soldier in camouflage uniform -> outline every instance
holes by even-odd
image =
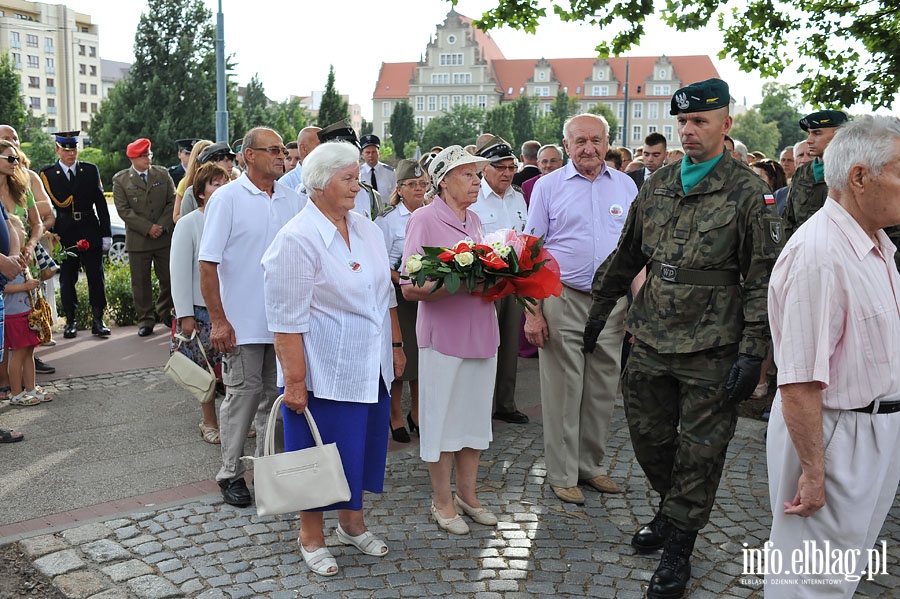
[[[767,320],[767,286],[770,271],[783,244],[783,229],[772,194],[763,180],[725,151],[724,138],[731,126],[728,85],[717,78],[679,89],[670,104],[687,157],[659,170],[644,185],[630,210],[617,249],[599,268],[594,278],[592,307],[584,336],[584,351],[590,352],[616,300],[624,294],[635,274],[650,263],[651,273],[629,311],[626,327],[636,338],[623,378],[624,405],[637,460],[661,498],[659,513],[635,534],[632,543],[639,551],[665,550],[647,591],[648,598],[681,597],[690,578],[690,557],[697,532],[707,524],[723,467],[726,451],[737,421],[737,404],[753,392],[770,342]]]
[[[809,217],[823,206],[828,194],[828,188],[824,179],[824,167],[823,156],[825,150],[834,136],[838,126],[848,121],[847,115],[841,111],[823,110],[808,115],[799,121],[800,126],[808,135],[807,142],[814,160],[798,168],[794,175],[786,202],[783,217],[786,236],[790,237]]]

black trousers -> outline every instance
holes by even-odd
[[[76,256],[70,256],[60,264],[60,292],[64,312],[67,322],[74,322],[78,303],[75,285],[78,279],[80,269],[83,267],[87,278],[90,304],[92,308],[92,316],[100,318],[107,304],[105,292],[105,283],[103,267],[103,253],[100,247],[92,248],[82,252],[75,251]]]

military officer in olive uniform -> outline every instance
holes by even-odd
[[[824,152],[840,125],[848,121],[848,117],[844,112],[833,110],[822,110],[810,114],[799,121],[800,126],[808,135],[807,141],[813,161],[797,168],[791,183],[783,214],[785,230],[788,237],[813,214],[823,206],[828,194],[828,188],[824,179],[824,165],[823,158]]]
[[[665,550],[649,585],[647,598],[681,597],[690,578],[690,558],[697,532],[707,524],[723,467],[726,451],[737,421],[737,405],[753,392],[770,342],[767,318],[767,287],[770,272],[784,242],[783,227],[770,190],[759,177],[725,151],[724,138],[731,126],[728,85],[717,78],[678,89],[670,104],[687,157],[657,171],[641,189],[630,211],[616,250],[598,269],[593,283],[593,301],[584,335],[584,351],[591,352],[615,302],[626,293],[634,276],[649,263],[651,272],[629,311],[626,328],[636,339],[622,379],[625,411],[637,459],[661,500],[657,516],[633,536],[632,543],[639,551]]]
[[[113,178],[113,197],[119,215],[126,225],[126,248],[129,254],[134,304],[138,320],[138,334],[143,337],[151,334],[157,318],[167,327],[171,327],[173,303],[170,286],[169,257],[173,228],[173,214],[175,195],[174,183],[165,168],[152,165],[151,143],[147,138],[141,138],[128,145],[126,153],[133,165],[117,173]],[[159,294],[154,308],[151,281],[151,264],[159,282]]]
[[[56,211],[54,230],[60,237],[61,245],[76,255],[66,257],[60,266],[60,294],[66,320],[64,338],[74,338],[77,333],[76,311],[77,307],[77,296],[75,288],[79,271],[83,267],[87,277],[89,297],[92,314],[92,334],[103,337],[110,335],[110,330],[103,321],[103,313],[107,304],[106,300],[103,264],[103,255],[110,247],[112,240],[108,207],[104,196],[98,168],[93,164],[77,160],[79,131],[57,133],[55,137],[58,162],[41,170],[40,177]],[[72,248],[81,240],[86,240],[90,246],[85,251]]]

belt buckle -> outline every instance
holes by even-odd
[[[675,266],[661,263],[660,268],[659,275],[662,280],[673,283],[677,282],[677,277],[679,269]]]
[[[81,212],[79,211],[73,211],[72,216],[73,214],[73,220],[78,221],[80,221],[82,219]]]

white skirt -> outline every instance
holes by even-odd
[[[454,452],[464,448],[483,450],[487,449],[492,439],[492,426],[491,421],[494,385],[496,374],[496,355],[488,359],[460,358],[446,355],[429,348],[419,348],[419,404],[420,458],[427,462],[438,462],[441,452]]]

